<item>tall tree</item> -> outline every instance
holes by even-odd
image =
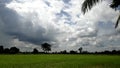
[[[82,53],[82,49],[84,48],[81,47],[78,49],[80,53]]]
[[[16,47],[11,47],[10,49],[10,53],[13,54],[19,53],[19,49]]]
[[[89,10],[91,10],[92,7],[98,3],[104,0],[85,0],[82,5],[82,9],[81,9],[84,14]],[[118,7],[120,4],[120,0],[113,0],[110,6],[110,7],[114,9],[118,8]],[[119,27],[118,26],[118,24],[120,20],[120,14],[116,22],[115,28]]]
[[[9,54],[10,53],[10,49],[9,48],[5,48],[4,51],[5,54]]]
[[[51,51],[51,45],[47,43],[45,43],[41,44],[42,51],[43,49],[46,53],[47,52]]]
[[[4,49],[2,45],[0,47],[0,53],[3,53]]]
[[[39,53],[39,51],[35,48],[34,48],[32,53],[35,54]]]

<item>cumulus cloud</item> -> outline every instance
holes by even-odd
[[[114,25],[117,18],[118,13],[119,12],[115,11],[109,7],[109,3],[108,1],[104,1],[101,3],[97,5],[90,11],[85,15],[82,14],[81,9],[81,5],[84,0],[2,0],[4,1],[0,1],[0,37],[2,37],[0,40],[1,41],[0,44],[4,44],[7,42],[9,42],[6,47],[15,46],[20,48],[23,50],[31,50],[32,48],[39,47],[39,45],[45,42],[47,42],[53,45],[53,50],[62,50],[66,49],[68,50],[75,49],[79,49],[77,48],[82,47],[86,50],[92,51],[109,49],[110,50],[115,49],[113,48],[119,49],[119,39],[120,41],[119,31],[115,30]]]

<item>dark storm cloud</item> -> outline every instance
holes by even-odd
[[[0,4],[3,3],[4,4],[5,3],[9,3],[13,0],[0,0]]]
[[[51,31],[49,32],[46,34],[45,34],[47,30],[47,29],[43,28],[43,26],[39,26],[38,25],[39,29],[34,29],[33,26],[32,22],[29,20],[25,20],[24,17],[20,16],[16,11],[11,9],[4,6],[3,6],[1,7],[0,8],[0,21],[1,19],[0,25],[1,23],[1,28],[0,30],[3,30],[0,32],[3,32],[7,34],[8,35],[12,36],[14,40],[14,38],[20,39],[18,40],[21,41],[27,42],[38,45],[44,42],[47,42],[54,41],[54,35],[55,37],[54,32],[54,31],[49,29]]]

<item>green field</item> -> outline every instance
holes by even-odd
[[[59,55],[0,55],[0,68],[120,68],[120,56],[114,55],[61,55],[57,54]]]

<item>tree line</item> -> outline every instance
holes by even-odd
[[[120,54],[120,50],[114,50],[110,51],[106,50],[101,52],[93,52],[83,51],[83,48],[82,47],[78,48],[78,51],[72,50],[69,51],[65,50],[57,52],[50,52],[51,50],[51,46],[53,46],[47,43],[43,43],[42,45],[41,43],[41,49],[44,51],[40,52],[37,48],[34,48],[32,52],[20,52],[20,49],[16,47],[6,48],[4,48],[1,44],[0,49],[0,54]]]
[[[39,52],[35,47],[32,52],[20,52],[20,49],[16,47],[6,48],[5,49],[2,44],[0,47],[0,54],[13,54],[24,53],[22,54],[29,53],[37,54],[40,53],[49,53],[50,50],[51,52],[51,45],[47,43],[43,43],[42,45],[41,43],[41,47],[44,52]]]
[[[0,54],[16,54],[20,52],[20,49],[16,47],[6,48],[5,48],[2,46],[0,46]]]

